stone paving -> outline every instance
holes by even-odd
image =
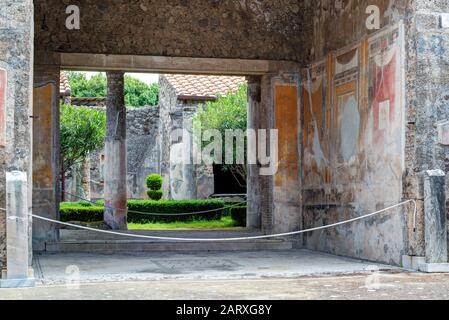
[[[54,254],[36,255],[34,269],[39,280],[37,288],[23,289],[0,289],[0,300],[20,299],[65,300],[108,300],[113,299],[136,300],[190,300],[203,299],[207,300],[286,299],[300,300],[329,299],[339,300],[356,299],[394,300],[411,299],[421,300],[430,299],[449,299],[449,274],[425,274],[409,272],[398,268],[304,250],[290,250],[286,251],[167,253],[124,254],[105,255],[93,254]]]
[[[382,272],[379,278],[381,282],[379,289],[367,287],[367,275],[361,275],[305,277],[281,279],[209,280],[177,280],[125,282],[114,282],[81,284],[79,287],[62,285],[52,286],[41,286],[31,289],[0,289],[0,300],[12,299],[69,300],[109,300],[113,299],[126,300],[244,300],[248,299],[277,300],[282,299],[305,300],[406,300],[449,299],[449,274],[443,275],[429,275],[409,273],[386,273]]]
[[[75,278],[83,283],[90,282],[173,280],[207,280],[230,279],[290,278],[295,277],[317,275],[351,274],[376,270],[397,270],[393,267],[305,250],[262,250],[264,251],[200,252],[190,252],[186,253],[172,252],[155,252],[136,254],[109,254],[76,253],[54,254],[35,254],[34,269],[39,282],[45,285],[66,283],[68,278],[71,282]]]

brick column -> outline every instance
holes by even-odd
[[[105,163],[104,168],[105,190],[104,189],[105,205],[104,222],[114,230],[127,230],[127,160],[126,137],[126,110],[124,102],[124,73],[119,71],[112,72],[107,72],[108,85],[107,102],[107,123],[105,145]]]

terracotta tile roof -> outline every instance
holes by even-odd
[[[216,100],[218,95],[225,95],[231,92],[236,92],[240,85],[245,83],[246,81],[245,77],[227,76],[217,76],[195,75],[186,75],[176,74],[174,75],[163,75],[175,90],[179,100]]]
[[[88,106],[97,107],[106,106],[106,98],[100,98],[102,97],[94,98],[86,98],[72,97],[71,101],[71,105],[76,106]]]
[[[67,77],[66,73],[63,71],[61,71],[60,74],[60,96],[63,97],[70,96],[71,94],[71,89],[70,84]]]

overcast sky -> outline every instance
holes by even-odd
[[[127,75],[129,75],[142,81],[148,84],[157,83],[159,80],[159,75],[157,74],[136,73],[127,73]],[[86,76],[89,78],[93,75],[99,73],[97,72],[85,72]]]

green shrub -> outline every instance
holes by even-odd
[[[147,177],[146,182],[147,186],[150,190],[154,190],[154,191],[162,189],[163,181],[162,177],[158,174],[152,174]]]
[[[82,201],[78,202],[62,202],[60,203],[60,207],[90,207],[94,206],[91,202],[85,201]]]
[[[225,202],[221,200],[188,200],[184,201],[166,200],[159,201],[149,200],[128,200],[128,222],[135,223],[174,222],[201,220],[213,221],[221,219],[227,210],[222,210],[201,214],[176,216],[176,214],[202,211],[206,211],[223,208],[225,206]],[[96,202],[98,206],[87,207],[83,207],[79,205],[69,206],[66,204],[62,205],[60,210],[61,216],[61,221],[65,222],[69,221],[92,222],[103,221],[104,205],[104,200],[100,200]],[[168,214],[163,216],[157,216],[135,213],[139,212]]]
[[[156,201],[152,200],[128,200],[128,221],[136,223],[167,222],[183,221],[202,220],[208,220],[208,221],[221,219],[225,210],[192,215],[188,215],[176,216],[176,214],[193,212],[206,211],[223,208],[225,205],[224,201],[220,200],[183,200],[185,201],[167,200]],[[154,216],[136,213],[134,211],[141,212],[167,214],[173,214],[173,216]]]
[[[230,209],[231,211],[231,216],[233,220],[237,223],[237,226],[242,227],[246,227],[247,223],[247,207],[245,206],[238,206],[240,207],[235,207]]]
[[[152,174],[147,177],[146,182],[148,189],[147,194],[151,200],[153,200],[157,201],[162,199],[163,195],[162,187],[163,185],[163,181],[162,177],[158,174]]]
[[[93,207],[73,206],[72,207],[66,206],[62,206],[60,210],[60,218],[62,222],[78,221],[81,222],[94,222],[103,221],[104,207],[97,207],[91,206]]]
[[[162,199],[163,195],[163,191],[161,190],[148,190],[147,193],[148,197],[153,200],[156,201],[158,201]]]

